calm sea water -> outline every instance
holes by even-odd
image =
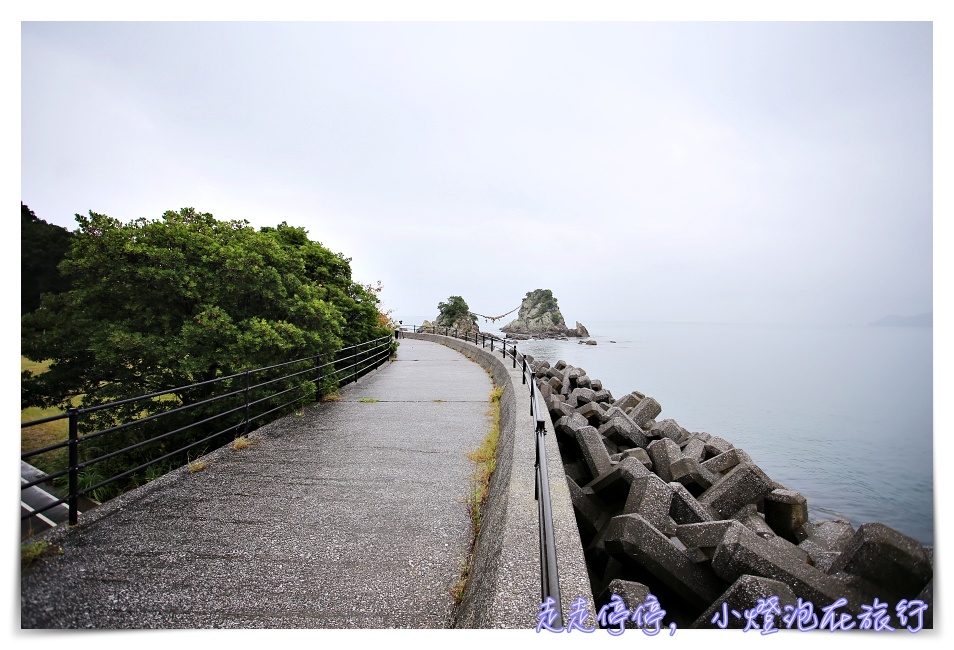
[[[655,398],[663,408],[658,420],[670,418],[689,430],[715,434],[744,449],[770,477],[807,496],[811,519],[844,518],[854,524],[879,521],[927,544],[934,545],[932,327],[810,326],[662,323],[593,323],[587,325],[598,346],[550,340],[519,342],[518,350],[554,363],[560,359],[582,368],[618,398],[634,389]]]

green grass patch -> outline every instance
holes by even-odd
[[[69,430],[68,419],[62,419],[33,426],[21,430],[21,453],[41,448],[67,440]],[[52,473],[66,467],[68,455],[66,447],[26,459],[28,463],[47,473]],[[30,407],[21,410],[21,423],[58,415],[65,412],[59,408]],[[21,355],[21,372],[28,370],[37,375],[49,369],[50,360],[39,362],[33,361]],[[73,405],[78,405],[81,398],[74,398]]]
[[[58,554],[62,552],[62,548],[55,546],[44,540],[38,541],[21,545],[21,571],[28,569],[34,565],[38,560],[44,556]]]
[[[366,397],[363,397],[358,400],[358,401],[364,403],[376,403],[380,400],[373,398]]]
[[[491,407],[488,413],[491,423],[489,431],[476,450],[467,453],[467,457],[475,464],[471,479],[470,492],[467,499],[467,506],[471,521],[473,537],[468,561],[461,569],[459,578],[450,591],[456,605],[459,605],[469,581],[474,548],[481,528],[483,511],[489,492],[489,483],[495,467],[495,459],[499,437],[500,415],[500,401],[503,391],[503,387],[495,387],[490,394],[489,400]]]
[[[25,371],[29,371],[35,374],[40,374],[48,370],[52,360],[38,361],[33,361],[21,355],[21,372]]]

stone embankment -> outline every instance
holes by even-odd
[[[655,399],[634,391],[618,399],[582,369],[558,361],[554,367],[540,360],[533,362],[539,388],[548,405],[567,477],[597,611],[604,605],[619,606],[617,594],[632,611],[652,594],[667,613],[664,625],[674,622],[680,627],[715,628],[714,620],[730,627],[744,627],[749,621],[742,613],[755,610],[760,600],[778,596],[777,628],[784,628],[782,617],[811,603],[818,621],[826,621],[824,608],[843,600],[826,620],[861,626],[860,620],[872,621],[871,605],[887,604],[886,615],[897,628],[901,612],[910,615],[906,625],[932,627],[933,599],[933,550],[881,523],[865,523],[856,530],[845,520],[810,522],[806,497],[770,478],[744,451],[718,436],[688,431],[671,419],[656,421],[662,409]],[[928,605],[919,614],[916,600]]]

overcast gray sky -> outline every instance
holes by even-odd
[[[22,23],[21,199],[44,220],[74,228],[74,213],[100,212],[125,221],[187,207],[264,226],[286,221],[349,258],[357,281],[383,283],[383,304],[407,324],[435,317],[437,302],[461,294],[475,312],[494,315],[510,310],[533,288],[551,288],[570,322],[610,320],[864,323],[892,313],[911,315],[932,310],[932,28],[931,22],[509,23],[48,23]]]

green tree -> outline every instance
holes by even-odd
[[[52,359],[48,372],[37,375],[22,373],[22,405],[66,407],[78,395],[85,407],[210,380],[303,357],[335,351],[346,345],[389,334],[379,323],[376,292],[351,280],[350,260],[309,239],[305,230],[282,224],[257,231],[244,221],[221,221],[187,207],[177,212],[166,212],[160,220],[139,219],[125,224],[102,214],[76,215],[79,228],[60,270],[72,285],[67,292],[44,295],[39,309],[22,317],[22,354],[33,360]],[[209,398],[202,388],[175,394],[174,399],[153,400],[84,416],[83,425],[87,432]],[[155,435],[156,427],[144,426],[97,448],[90,446],[88,453],[98,453]],[[200,430],[162,442],[158,450],[173,449],[204,432]],[[226,406],[221,404],[189,412],[187,419],[196,422]],[[112,465],[112,471],[136,465],[147,452]],[[309,377],[295,379],[307,395]],[[233,419],[208,425],[221,427],[241,417],[238,413]]]
[[[43,293],[65,291],[69,286],[59,272],[57,267],[63,260],[70,245],[71,233],[66,229],[39,219],[29,207],[21,202],[21,315],[34,310],[40,305],[40,298]]]
[[[465,322],[476,323],[476,316],[472,315],[467,304],[461,296],[450,296],[447,302],[439,302],[438,305],[439,314],[436,320],[436,324],[443,327],[453,327],[462,321]]]

